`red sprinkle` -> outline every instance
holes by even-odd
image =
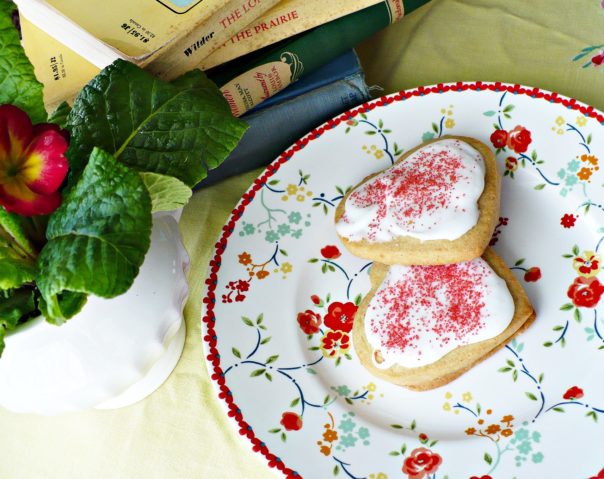
[[[483,327],[485,288],[482,281],[491,269],[481,260],[468,262],[436,266],[413,266],[406,268],[406,273],[379,291],[373,299],[371,309],[380,311],[372,320],[370,326],[372,332],[378,336],[382,348],[396,352],[404,352],[409,349],[417,350],[417,354],[421,355],[417,342],[420,337],[429,336],[429,343],[438,348],[447,345],[451,340],[466,343],[469,336],[477,334]]]

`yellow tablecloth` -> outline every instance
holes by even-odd
[[[144,401],[121,410],[78,413],[51,418],[13,414],[0,408],[0,479],[84,479],[88,478],[117,479],[189,478],[218,479],[279,477],[266,466],[263,458],[252,453],[248,445],[229,424],[213,391],[203,359],[200,328],[200,311],[205,273],[213,245],[228,214],[258,172],[252,172],[197,193],[183,213],[181,224],[185,244],[193,260],[190,275],[191,295],[184,311],[188,328],[185,350],[175,370],[163,386]],[[566,1],[562,0],[434,0],[429,4],[359,47],[369,83],[383,86],[385,93],[423,84],[464,80],[493,80],[537,86],[571,96],[604,109],[604,71],[596,66],[581,67],[604,47],[604,11],[599,0]],[[573,57],[589,46],[599,46],[581,60],[573,61]]]

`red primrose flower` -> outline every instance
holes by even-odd
[[[0,204],[7,210],[24,216],[47,215],[57,209],[61,203],[61,196],[58,190],[66,176],[68,169],[68,161],[64,155],[68,146],[68,142],[58,126],[46,123],[34,125],[24,111],[12,105],[0,105]]]

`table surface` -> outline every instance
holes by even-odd
[[[106,479],[232,478],[261,479],[280,476],[267,467],[264,459],[253,454],[249,446],[230,425],[213,391],[203,358],[200,327],[201,306],[206,268],[217,236],[229,213],[258,173],[251,172],[196,193],[184,211],[180,222],[185,244],[193,261],[189,276],[191,291],[185,310],[187,333],[185,348],[176,369],[160,389],[141,402],[121,410],[83,412],[54,417],[14,414],[0,408],[0,478],[19,479],[101,478]],[[602,66],[582,66],[604,48],[604,7],[601,0],[544,0],[528,2],[521,0],[434,0],[427,5],[359,46],[358,50],[370,85],[378,85],[387,93],[420,85],[467,80],[501,81],[535,86],[573,97],[604,110],[604,72]],[[582,49],[591,46],[597,47],[592,54],[579,61],[572,60]]]

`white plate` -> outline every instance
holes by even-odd
[[[220,396],[241,433],[250,439],[254,448],[287,476],[311,479],[334,477],[379,479],[405,478],[452,479],[490,476],[494,478],[584,478],[597,475],[604,466],[604,332],[601,265],[604,216],[604,138],[602,114],[578,102],[551,93],[525,87],[486,83],[458,84],[420,88],[385,97],[347,113],[313,131],[274,162],[245,195],[222,232],[211,267],[203,321],[207,359]],[[344,191],[368,175],[389,166],[398,155],[427,139],[447,134],[471,136],[491,145],[496,126],[512,138],[497,156],[503,178],[501,218],[491,242],[523,284],[538,314],[535,324],[507,346],[447,386],[427,392],[411,392],[373,377],[360,365],[352,348],[334,353],[318,346],[347,341],[343,334],[321,325],[321,332],[307,337],[296,321],[300,312],[311,311],[325,318],[329,304],[355,302],[368,291],[368,263],[345,252],[333,228],[333,212]]]

